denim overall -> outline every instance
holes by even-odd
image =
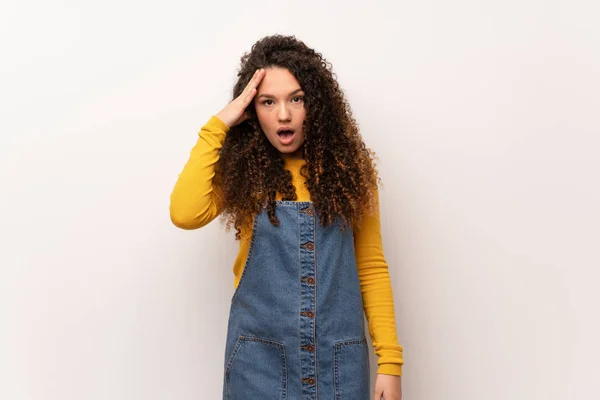
[[[255,218],[248,257],[239,283],[232,298],[227,333],[224,368],[223,400],[370,400],[369,352],[363,321],[363,306],[357,270],[352,229],[348,228],[342,232],[337,223],[326,227],[321,226],[312,202],[277,201],[276,214],[280,222],[279,228],[272,225],[264,208]]]

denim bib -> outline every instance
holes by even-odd
[[[277,201],[276,214],[280,222],[278,227],[271,225],[265,208],[255,216],[249,253],[238,285],[232,298],[227,332],[224,365],[223,400],[370,400],[370,378],[369,351],[364,329],[363,306],[354,248],[353,229],[340,230],[338,218],[334,225],[321,227],[312,202]]]

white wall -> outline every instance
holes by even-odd
[[[599,341],[600,149],[600,8],[595,1],[504,1],[324,2],[163,2],[114,0],[101,2],[15,1],[0,5],[0,116],[0,398],[15,400],[219,399],[229,297],[233,291],[231,267],[238,245],[216,220],[205,229],[189,232],[171,226],[168,213],[169,194],[203,123],[228,101],[240,55],[258,38],[271,33],[294,34],[330,59],[350,100],[367,144],[380,155],[383,237],[393,283],[400,340],[405,349],[404,398],[408,400],[600,399]]]

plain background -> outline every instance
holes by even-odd
[[[13,1],[0,5],[1,80],[0,101],[0,398],[14,400],[220,399],[226,326],[233,285],[232,263],[239,245],[217,220],[202,230],[182,231],[171,224],[168,210],[170,193],[202,125],[228,102],[241,55],[260,37],[274,33],[294,34],[330,60],[355,113],[365,141],[379,156],[384,247],[393,281],[399,339],[405,350],[404,391],[405,400],[590,400],[600,398],[599,340],[600,150],[600,8],[595,1],[428,1],[168,2],[110,1]]]

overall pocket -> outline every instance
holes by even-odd
[[[365,336],[359,339],[345,340],[334,343],[334,386],[335,400],[370,400],[370,368],[369,361],[368,344]]]
[[[250,399],[273,400],[286,400],[287,383],[285,353],[285,347],[283,343],[278,342],[263,338],[247,336],[239,336],[227,363],[225,376],[226,382],[226,400],[246,400]]]

